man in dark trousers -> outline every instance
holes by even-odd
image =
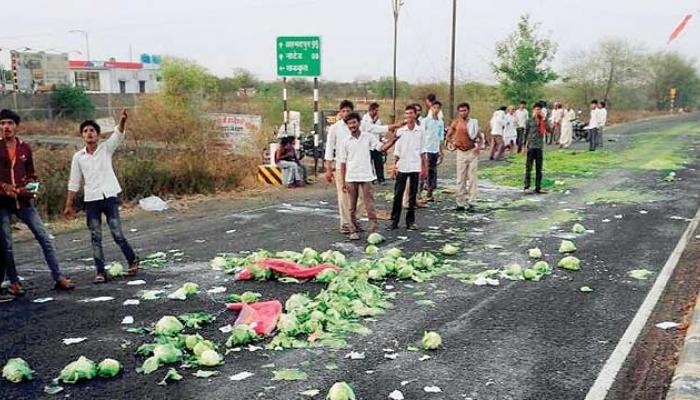
[[[81,123],[80,130],[86,146],[74,154],[72,161],[64,215],[71,218],[74,213],[74,202],[76,194],[80,188],[82,179],[85,198],[85,204],[87,224],[91,234],[91,240],[94,259],[97,272],[94,283],[99,284],[106,282],[105,261],[102,244],[102,214],[104,214],[115,243],[119,246],[128,264],[127,275],[135,275],[139,269],[139,260],[123,234],[119,210],[119,196],[122,191],[113,168],[112,161],[115,151],[124,140],[126,132],[127,112],[122,110],[118,124],[109,138],[103,142],[99,143],[100,126],[94,121],[88,120]]]
[[[393,230],[398,228],[401,216],[403,197],[407,184],[409,188],[407,213],[406,218],[407,229],[416,231],[415,218],[415,212],[419,178],[427,178],[427,163],[425,131],[416,124],[417,111],[414,105],[408,105],[405,110],[405,125],[397,130],[396,134],[398,138],[394,152],[395,162],[393,170],[397,172],[391,218],[392,222],[388,229]]]
[[[13,215],[26,224],[40,245],[45,259],[55,283],[55,288],[61,290],[69,290],[74,288],[74,284],[67,278],[61,274],[54,247],[47,229],[34,205],[35,198],[38,187],[38,179],[35,172],[33,160],[33,155],[30,145],[16,136],[16,132],[20,122],[20,116],[11,110],[2,109],[0,113],[0,128],[2,132],[3,139],[0,143],[0,185],[2,189],[0,195],[0,232],[5,253],[4,258],[6,272],[10,282],[8,292],[16,297],[25,293],[19,280],[14,259],[11,219]]]
[[[526,167],[524,183],[524,189],[525,193],[532,193],[531,188],[531,173],[534,162],[535,165],[535,193],[541,194],[548,192],[542,188],[543,150],[544,142],[548,133],[546,122],[542,113],[542,107],[541,103],[536,103],[533,108],[532,119],[528,125],[525,139],[526,143],[527,153]]]

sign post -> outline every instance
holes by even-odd
[[[314,113],[313,118],[314,130],[312,133],[314,140],[314,175],[317,175],[318,156],[317,156],[319,143],[318,139],[319,129],[318,100],[318,78],[321,74],[321,41],[319,36],[282,36],[277,38],[276,42],[277,62],[277,75],[283,78],[283,104],[285,135],[287,135],[288,114],[287,77],[314,77],[314,92],[313,96],[314,106]]]

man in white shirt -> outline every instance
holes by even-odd
[[[591,107],[589,123],[586,128],[588,131],[589,151],[595,151],[599,141],[598,137],[599,131],[600,121],[599,123],[600,114],[597,100],[593,100],[591,103]]]
[[[408,181],[409,195],[406,219],[407,229],[416,231],[415,218],[415,212],[419,178],[427,177],[426,139],[424,130],[418,127],[416,123],[417,113],[415,106],[411,105],[405,108],[405,121],[406,125],[397,130],[396,134],[398,138],[394,152],[395,165],[394,169],[397,173],[391,217],[392,221],[389,230],[397,229],[400,221],[403,197]]]
[[[602,147],[603,145],[603,132],[605,127],[607,123],[607,115],[606,102],[602,100],[599,104],[598,125],[598,136],[597,134],[598,141],[597,146]]]
[[[551,124],[552,134],[550,138],[549,144],[558,143],[561,133],[561,126],[564,115],[564,110],[562,106],[559,102],[555,102],[553,110],[551,116]]]
[[[372,182],[376,181],[376,176],[372,166],[370,151],[384,152],[396,142],[396,137],[383,144],[372,134],[361,130],[360,115],[353,112],[346,116],[344,120],[352,135],[339,147],[338,158],[340,162],[341,180],[345,192],[349,195],[350,222],[350,240],[360,240],[357,218],[357,205],[360,192],[362,193],[362,197],[369,221],[369,232],[374,233],[377,229],[377,218],[374,206]]]
[[[344,118],[354,110],[354,104],[348,100],[343,100],[339,106],[337,122],[330,127],[326,140],[324,160],[325,160],[325,178],[330,183],[335,179],[337,193],[340,223],[340,232],[344,234],[351,233],[350,226],[349,203],[349,199],[343,188],[342,181],[340,174],[340,161],[336,156],[341,144],[350,136],[350,132],[344,120]]]
[[[377,140],[381,142],[384,134],[388,133],[389,126],[381,124],[379,117],[379,103],[374,102],[369,105],[368,112],[363,117],[360,124],[361,131],[374,135],[377,139]],[[381,152],[375,149],[371,150],[372,161],[379,185],[385,183],[384,170],[384,154]]]
[[[493,140],[491,153],[490,154],[490,160],[497,160],[502,157],[504,150],[504,145],[505,117],[506,106],[502,106],[494,112],[490,121],[491,135]]]
[[[527,105],[525,101],[520,101],[518,107],[518,108],[515,112],[517,139],[516,141],[518,149],[518,153],[522,153],[526,128],[529,117],[529,113],[526,107]]]
[[[100,126],[94,121],[89,120],[81,123],[80,129],[86,146],[74,154],[72,161],[64,215],[69,218],[75,214],[74,205],[75,196],[80,188],[81,180],[84,180],[84,198],[87,222],[91,235],[93,255],[97,272],[94,283],[106,283],[105,262],[102,244],[102,214],[105,214],[106,220],[115,243],[119,246],[128,264],[127,274],[132,275],[137,274],[139,267],[139,260],[123,234],[119,212],[119,196],[121,189],[112,165],[113,155],[124,139],[128,114],[124,109],[120,116],[119,122],[111,136],[104,142],[98,144],[100,131]]]

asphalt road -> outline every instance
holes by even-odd
[[[128,237],[141,254],[165,250],[171,260],[167,268],[145,270],[137,277],[148,282],[142,286],[128,286],[126,278],[101,286],[92,285],[88,231],[56,233],[56,244],[64,270],[80,284],[72,294],[50,291],[49,276],[37,245],[31,241],[16,243],[18,267],[29,291],[23,299],[0,305],[0,360],[22,356],[37,372],[36,380],[16,386],[0,379],[3,400],[67,396],[78,399],[190,399],[213,398],[246,399],[301,399],[300,391],[316,388],[323,395],[335,381],[351,382],[359,399],[386,399],[391,391],[400,390],[407,399],[583,399],[656,279],[634,280],[626,274],[639,267],[659,272],[700,203],[700,137],[690,132],[673,137],[692,158],[675,183],[662,182],[665,171],[617,168],[576,185],[569,192],[559,191],[542,196],[524,196],[517,190],[482,184],[480,198],[494,201],[481,203],[478,214],[458,215],[451,210],[455,206],[449,198],[417,213],[420,232],[392,232],[383,248],[398,246],[409,252],[438,250],[445,242],[460,243],[465,250],[454,265],[463,272],[502,267],[514,262],[527,265],[527,248],[539,246],[550,264],[556,264],[560,240],[570,237],[572,221],[560,218],[562,213],[577,212],[586,228],[596,231],[575,239],[583,266],[579,273],[555,269],[553,275],[539,282],[501,280],[500,286],[473,286],[447,275],[425,283],[387,282],[387,292],[397,292],[394,309],[366,324],[374,332],[366,337],[350,336],[351,350],[244,351],[227,355],[219,376],[199,380],[183,369],[184,380],[164,387],[155,384],[165,375],[166,368],[145,376],[134,371],[144,360],[134,352],[149,337],[122,331],[122,317],[134,316],[136,326],[152,324],[162,316],[202,310],[218,313],[217,321],[202,330],[202,335],[223,344],[228,336],[217,329],[235,320],[234,312],[223,311],[225,294],[201,294],[185,303],[169,300],[143,301],[137,306],[122,306],[125,299],[137,298],[140,290],[175,287],[192,280],[207,288],[224,285],[229,293],[253,290],[284,302],[292,293],[318,291],[322,286],[312,283],[297,284],[234,282],[228,276],[210,269],[206,263],[219,252],[235,253],[263,248],[271,250],[338,249],[355,258],[362,257],[363,243],[350,243],[336,232],[337,220],[332,191],[317,189],[255,200],[207,202],[183,212],[171,211],[157,215],[140,213],[124,221]],[[97,361],[108,356],[122,361],[126,370],[117,378],[65,386],[64,393],[54,396],[44,395],[43,388],[67,363],[82,355]],[[700,120],[698,114],[684,117],[641,122],[608,129],[605,151],[621,152],[630,147],[632,138]],[[585,196],[611,190],[622,190],[655,195],[649,202],[590,203]],[[425,353],[406,350],[420,340],[425,329],[439,331],[445,348],[429,353],[431,359],[420,361]],[[309,374],[308,380],[292,382],[271,381],[272,369],[299,368]],[[610,393],[609,399],[646,398],[644,394],[617,389]],[[448,158],[441,182],[448,187],[453,181],[452,163]],[[105,232],[107,258],[121,259]],[[230,381],[228,377],[245,370],[255,374],[244,381]],[[624,369],[618,376],[619,386],[637,378]],[[366,353],[365,360],[350,360],[343,357],[352,350]],[[61,338],[88,337],[83,343],[63,345]],[[115,300],[95,303],[79,301],[100,296],[113,296]],[[399,357],[387,360],[384,349],[392,349]],[[426,386],[439,386],[441,393],[425,393]],[[433,307],[416,304],[420,299],[432,299]],[[38,304],[32,300],[51,296],[55,300]],[[592,294],[578,291],[584,284],[593,288]]]

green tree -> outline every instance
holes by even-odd
[[[504,95],[510,102],[515,103],[521,100],[525,100],[530,104],[542,98],[544,85],[557,79],[557,75],[550,66],[556,52],[557,44],[548,38],[543,38],[538,34],[539,24],[531,22],[529,15],[523,15],[518,23],[517,30],[496,45],[496,52],[497,62],[491,65],[500,84]]]
[[[57,113],[58,118],[64,117],[77,120],[84,119],[93,118],[95,114],[95,107],[90,98],[85,92],[83,88],[70,86],[58,86],[52,93],[50,99],[52,106]]]
[[[674,87],[676,90],[675,107],[687,107],[696,105],[700,99],[700,78],[696,69],[693,61],[684,57],[677,53],[667,52],[657,52],[648,56],[646,62],[647,80],[647,92],[654,105],[657,110],[662,110],[670,108],[670,90]]]
[[[187,103],[203,99],[207,93],[215,91],[217,80],[206,68],[186,59],[168,57],[162,60],[161,69],[163,80],[163,84],[162,93],[173,101]]]

